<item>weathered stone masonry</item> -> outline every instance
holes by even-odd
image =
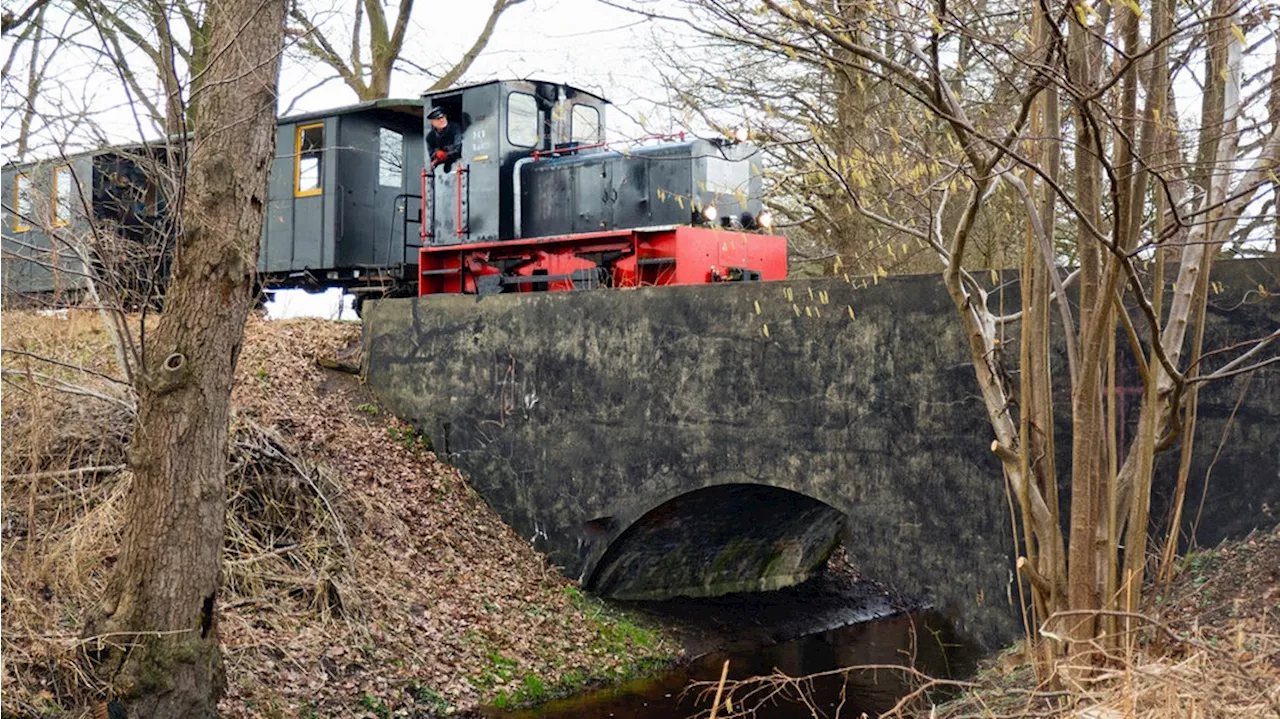
[[[1010,521],[999,465],[988,451],[991,436],[955,310],[936,275],[870,281],[836,279],[554,294],[438,297],[379,302],[366,312],[366,378],[379,399],[398,416],[418,426],[507,521],[572,576],[614,597],[650,597],[776,587],[802,579],[819,566],[843,531],[857,569],[908,594],[928,595],[978,639],[992,646],[1020,631],[1012,604]],[[1236,413],[1230,440],[1214,465],[1199,541],[1206,544],[1269,522],[1280,501],[1280,369],[1212,385],[1203,398],[1192,494],[1196,498],[1228,417]],[[1280,261],[1219,263],[1206,347],[1226,345],[1280,328]],[[1017,306],[1017,283],[1005,287],[1007,308]],[[1161,476],[1168,479],[1177,458],[1164,457]],[[1129,399],[1127,419],[1136,420],[1137,399]],[[1064,423],[1057,446],[1070,447]]]

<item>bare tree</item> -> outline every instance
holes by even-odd
[[[962,324],[999,458],[1021,520],[1018,565],[1040,667],[1049,673],[1065,654],[1089,662],[1125,635],[1125,613],[1135,608],[1149,570],[1146,550],[1155,454],[1181,442],[1188,457],[1196,386],[1275,362],[1275,333],[1215,356],[1216,367],[1203,363],[1200,345],[1212,263],[1225,246],[1245,247],[1265,233],[1258,209],[1269,203],[1280,152],[1269,66],[1246,71],[1243,51],[1277,42],[1256,3],[1222,0],[1188,6],[1164,0],[1123,4],[1070,2],[848,3],[825,0],[688,0],[677,8],[636,2],[636,11],[698,29],[704,36],[766,59],[756,92],[772,92],[769,76],[790,90],[807,75],[810,88],[778,104],[832,103],[791,123],[793,136],[776,138],[827,160],[825,173],[853,212],[899,239],[921,243],[936,258]],[[1022,307],[1012,314],[1001,310],[1002,297],[974,268],[973,244],[993,225],[1015,230]],[[1122,447],[1115,417],[1114,382],[1125,350],[1144,387],[1138,429]],[[1060,470],[1054,460],[1055,382],[1070,389],[1070,515],[1064,524],[1057,500]],[[841,102],[865,115],[865,130],[902,138],[878,145],[878,158],[853,158],[828,125],[842,122]],[[1197,125],[1178,127],[1177,81],[1206,88]],[[1066,368],[1053,368],[1051,338],[1066,346]],[[868,105],[854,92],[873,83],[885,98]],[[841,76],[849,79],[823,95],[815,89]]]
[[[29,23],[39,24],[42,13],[49,0],[32,0],[17,14],[7,8],[0,17],[0,34],[7,35],[15,29],[24,27]]]
[[[485,49],[502,14],[525,0],[495,0],[484,25],[468,50],[452,65],[442,69],[425,68],[402,56],[409,34],[414,0],[399,0],[394,19],[388,16],[387,4],[373,0],[351,0],[342,17],[347,27],[335,27],[337,18],[322,21],[317,13],[301,5],[291,6],[289,17],[292,24],[291,34],[297,37],[297,47],[310,57],[325,64],[363,101],[388,97],[393,73],[398,66],[406,66],[433,80],[429,90],[444,89],[456,83]],[[447,27],[431,27],[432,32],[444,33]]]
[[[135,102],[142,105],[150,121],[168,135],[182,134],[190,128],[182,123],[188,116],[183,105],[196,78],[200,76],[209,61],[210,43],[210,21],[207,4],[201,2],[146,0],[139,2],[124,0],[72,0],[74,12],[92,25],[102,41],[104,53],[111,58],[126,59],[115,67]],[[154,72],[161,90],[158,97],[150,91],[144,73]],[[128,58],[135,52],[145,58],[146,64]]]
[[[252,301],[252,280],[260,240],[268,170],[274,153],[276,92],[284,28],[285,3],[250,0],[215,0],[207,5],[208,61],[189,96],[193,134],[175,210],[180,219],[172,271],[164,297],[164,309],[136,364],[137,417],[128,458],[134,475],[127,500],[127,518],[119,558],[97,620],[89,628],[107,650],[102,668],[131,716],[214,716],[223,685],[216,612],[225,519],[224,475],[232,377]]]
[[[699,14],[697,7],[680,19],[700,30],[715,22],[715,32],[697,43],[658,34],[656,63],[669,94],[665,104],[688,123],[697,121],[730,136],[744,126],[766,155],[766,197],[789,238],[793,262],[807,268],[809,258],[822,260],[827,271],[873,274],[920,272],[934,268],[937,259],[928,244],[867,215],[883,215],[889,206],[905,224],[931,215],[932,166],[956,153],[947,143],[945,126],[936,117],[925,114],[872,65],[835,42],[770,13],[755,14],[753,26],[726,25]],[[1018,206],[1013,191],[1002,187],[987,201],[998,211],[981,217],[965,259],[982,268],[1015,266],[1021,235],[998,217]],[[960,42],[956,67],[946,69],[945,80],[973,101],[1005,102],[1013,87],[972,60],[974,43]],[[837,34],[904,62],[905,51],[876,21],[875,14],[863,3],[838,3],[828,11],[843,20]],[[996,15],[992,31],[1015,32],[1017,20]],[[820,54],[798,52],[795,48],[811,44],[823,48]],[[638,10],[653,17],[663,16],[643,2]]]

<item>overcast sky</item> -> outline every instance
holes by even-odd
[[[468,71],[463,82],[513,78],[535,78],[563,82],[600,94],[616,104],[609,117],[609,133],[615,138],[639,135],[641,130],[633,118],[639,115],[656,122],[653,100],[662,98],[661,85],[649,57],[655,32],[670,40],[679,30],[669,27],[658,27],[638,16],[591,0],[528,0],[504,12],[485,50]],[[134,108],[113,68],[104,66],[94,49],[102,44],[93,28],[63,25],[67,17],[46,18],[53,31],[72,35],[72,45],[62,48],[50,64],[41,93],[43,118],[37,119],[36,128],[51,122],[34,145],[33,157],[53,156],[63,142],[69,152],[106,141],[118,142],[157,137],[160,133],[135,117]],[[486,22],[493,3],[489,0],[417,0],[403,56],[440,75],[470,47]],[[281,73],[279,109],[299,112],[332,108],[356,102],[355,93],[336,78],[319,88],[305,92],[325,78],[336,76],[329,67],[305,58],[296,50],[287,51]],[[316,20],[337,48],[349,48],[350,0],[300,0],[317,13]],[[316,314],[335,317],[340,299],[334,293],[310,299],[291,293],[273,308],[273,315]],[[400,70],[393,76],[391,97],[418,97],[433,81],[412,70]],[[80,127],[74,130],[52,116],[78,113],[91,114],[101,134]],[[11,83],[26,80],[17,71],[5,81],[5,108],[12,111],[19,99]],[[6,122],[3,131],[7,162],[17,133],[16,122]],[[5,37],[3,51],[7,57],[12,38]],[[389,3],[388,13],[398,10],[397,3]],[[143,83],[155,88],[156,80]]]
[[[633,137],[644,133],[635,119],[642,116],[651,130],[672,131],[670,115],[654,105],[665,98],[652,58],[656,36],[669,43],[691,36],[691,29],[669,23],[658,23],[593,0],[527,0],[504,13],[486,49],[469,70],[463,82],[518,78],[536,78],[566,83],[603,96],[614,104],[607,128],[612,138]],[[493,5],[491,0],[446,3],[430,0],[424,6],[416,4],[410,37],[420,40],[416,47],[407,41],[404,56],[439,74],[465,53],[481,30]],[[325,68],[288,63],[282,77],[282,98],[293,98],[322,78]],[[332,82],[320,91],[308,95],[295,106],[304,109],[321,109],[352,102],[355,96],[339,82]],[[400,70],[393,79],[392,96],[417,97],[431,84],[412,70]],[[345,18],[335,18],[339,28],[345,27]]]
[[[617,105],[609,120],[615,137],[635,134],[639,129],[626,118],[638,114],[654,117],[653,105],[640,98],[656,99],[662,93],[651,63],[646,61],[655,31],[671,39],[676,28],[658,28],[636,15],[590,0],[528,0],[504,12],[484,53],[473,63],[463,82],[515,78],[536,78],[564,82],[601,94]],[[55,121],[34,143],[33,158],[57,154],[54,145],[69,140],[73,148],[159,136],[156,129],[135,121],[132,103],[114,69],[104,64],[97,49],[103,44],[94,30],[83,23],[57,16],[57,6],[52,6],[45,26],[73,37],[49,65],[40,94],[42,112],[50,117],[81,113],[92,115],[104,138],[82,127],[73,130]],[[417,0],[402,56],[440,75],[461,57],[479,34],[491,10],[492,0]],[[355,94],[336,78],[335,71],[294,49],[286,51],[280,82],[280,110],[299,112],[331,108],[356,102]],[[315,13],[313,17],[337,48],[348,49],[351,0],[298,0]],[[407,68],[393,75],[392,97],[418,97],[433,81]],[[5,78],[4,107],[11,112],[22,100],[14,86],[25,84],[22,55],[12,75]],[[18,129],[10,112],[3,131],[5,148],[10,152]],[[155,88],[159,84],[140,59],[135,63],[146,87]],[[325,78],[334,78],[318,89],[305,92]],[[5,37],[3,50],[6,56],[13,38]],[[387,13],[395,13],[399,4],[391,2]],[[37,119],[36,128],[47,124]]]
[[[540,77],[560,80],[588,89],[600,91],[612,99],[614,87],[649,82],[652,73],[643,61],[653,26],[637,16],[591,0],[527,0],[504,13],[484,54],[474,63],[466,78],[471,81],[490,79]],[[409,38],[419,40],[418,44],[406,43],[405,56],[428,68],[445,67],[460,57],[478,35],[490,12],[490,1],[448,2],[430,0],[416,5]],[[282,79],[282,96],[294,96],[327,74],[325,67],[304,68],[292,63]],[[353,100],[353,95],[336,82],[305,100],[307,109],[320,109]],[[421,93],[430,82],[403,70],[393,80],[392,95],[414,97]],[[330,19],[338,29],[345,27],[345,18],[336,15]]]

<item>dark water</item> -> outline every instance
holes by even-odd
[[[771,674],[775,669],[793,677],[824,672],[853,665],[881,664],[910,665],[933,676],[959,678],[971,673],[979,657],[977,648],[959,638],[949,622],[935,612],[920,612],[897,615],[816,633],[783,643],[710,654],[660,677],[588,693],[521,712],[491,712],[488,716],[509,719],[674,719],[708,713],[713,696],[700,696],[696,690],[685,692],[691,681],[718,681],[725,658],[730,660],[729,679]],[[806,692],[817,713],[796,702],[793,690],[764,703],[745,701],[735,697],[735,710],[757,708],[756,717],[859,717],[863,711],[872,716],[891,707],[912,688],[897,671],[864,671],[818,678],[810,683]]]

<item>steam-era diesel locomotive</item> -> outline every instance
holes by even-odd
[[[787,269],[785,239],[769,234],[772,224],[762,205],[760,161],[753,146],[731,139],[700,139],[676,135],[612,147],[604,134],[607,100],[567,85],[529,80],[487,82],[433,93],[416,100],[383,100],[278,119],[276,158],[271,169],[258,270],[264,289],[340,287],[358,297],[420,294],[526,292],[784,278]],[[84,285],[83,252],[71,252],[77,237],[113,237],[112,247],[150,267],[164,267],[174,227],[162,184],[147,173],[172,155],[146,143],[97,150],[55,160],[4,166],[4,293],[37,294]],[[426,110],[437,108],[462,131],[460,146],[447,163],[432,163],[425,153]]]
[[[604,135],[607,100],[571,87],[536,81],[492,82],[424,97],[427,104],[443,109],[450,121],[463,126],[462,152],[457,162],[422,169],[418,294],[543,291],[785,278],[786,247],[784,238],[767,234],[772,224],[762,205],[760,164],[755,149],[743,142],[666,137],[662,143],[611,149]]]

